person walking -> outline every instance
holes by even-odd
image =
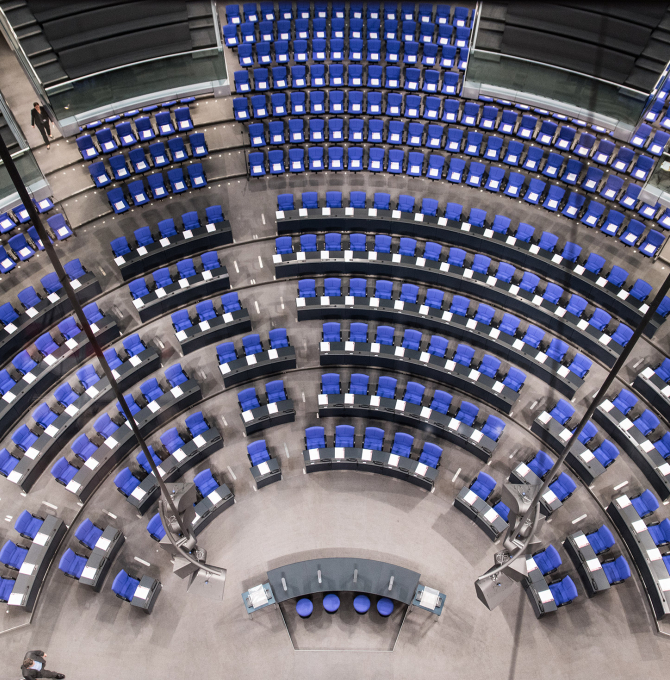
[[[64,674],[51,671],[45,669],[47,654],[41,650],[27,651],[25,657],[21,666],[23,678],[55,678],[59,679],[66,678]]]
[[[50,148],[49,138],[53,139],[50,128],[51,116],[47,109],[40,106],[39,102],[35,102],[32,110],[31,111],[31,124],[33,128],[37,125],[38,128],[48,149]]]

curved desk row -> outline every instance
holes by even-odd
[[[593,418],[631,458],[644,474],[660,498],[664,500],[670,497],[670,465],[644,434],[609,400],[605,399],[595,410]]]
[[[157,466],[159,473],[166,484],[174,482],[182,477],[184,473],[210,456],[214,452],[223,448],[223,439],[217,428],[210,428],[184,444],[184,446],[175,451]],[[152,473],[147,475],[126,500],[143,516],[160,496],[160,488],[155,477]]]
[[[645,400],[657,410],[667,422],[670,422],[670,386],[657,375],[651,367],[647,367],[641,373],[637,375],[633,383],[633,387],[638,390]]]
[[[186,230],[168,238],[163,238],[146,246],[142,246],[125,255],[115,258],[114,262],[118,267],[124,281],[138,277],[155,269],[192,255],[214,249],[224,245],[232,243],[232,232],[230,222],[225,221],[190,230]]]
[[[156,317],[184,306],[191,302],[205,299],[219,292],[230,288],[229,278],[225,265],[211,270],[206,270],[186,279],[180,279],[162,288],[158,288],[143,297],[133,299],[133,304],[138,311],[142,322],[146,322]]]
[[[622,495],[612,501],[607,508],[607,512],[626,544],[640,574],[655,615],[657,619],[662,620],[670,614],[670,576],[660,553],[649,533],[646,525],[626,495]]]
[[[247,355],[229,362],[220,364],[219,367],[224,379],[224,387],[229,387],[257,379],[257,378],[296,368],[296,357],[294,348],[290,346],[277,349],[271,349],[255,354]]]
[[[95,592],[99,592],[110,569],[113,561],[125,541],[125,535],[119,530],[109,525],[104,529],[103,533],[97,541],[85,565],[79,580],[80,584],[91,586]]]
[[[501,534],[507,531],[508,527],[508,523],[485,501],[467,486],[464,486],[461,490],[454,501],[454,506],[481,528],[491,540],[497,541]]]
[[[629,295],[626,291],[611,284],[604,278],[587,270],[583,266],[566,260],[557,254],[542,250],[538,246],[518,240],[513,236],[497,233],[490,229],[418,213],[406,213],[373,209],[335,208],[301,209],[277,213],[277,228],[279,234],[303,233],[319,231],[365,231],[377,233],[390,233],[424,239],[430,239],[467,248],[475,252],[484,253],[548,277],[562,285],[579,293],[633,326],[638,325],[648,308],[648,304]],[[651,338],[665,319],[656,313],[645,330],[645,334]]]
[[[426,285],[436,285],[469,295],[473,295],[493,304],[498,304],[506,311],[519,313],[534,323],[540,324],[563,336],[585,351],[590,353],[608,366],[613,366],[623,349],[611,336],[598,330],[586,321],[569,312],[562,306],[549,302],[539,295],[520,289],[518,285],[508,283],[489,275],[476,272],[468,268],[456,267],[447,263],[387,253],[346,251],[342,252],[321,251],[279,255],[275,256],[277,277],[317,275],[322,276],[339,274],[391,277]]]
[[[286,399],[278,402],[269,403],[250,410],[244,411],[240,414],[247,435],[281,424],[289,422],[294,422],[296,413],[292,399]]]
[[[212,319],[200,322],[186,329],[175,333],[184,355],[206,346],[235,335],[251,331],[251,321],[246,307],[231,313],[225,313]]]
[[[602,464],[584,444],[577,440],[571,448],[566,459],[567,463],[587,486],[591,485],[595,479],[604,473],[606,469]],[[560,454],[572,434],[570,430],[564,427],[547,412],[543,411],[533,422],[530,430],[543,441],[553,448],[556,453]]]
[[[302,451],[306,473],[334,470],[355,470],[363,472],[373,472],[401,479],[421,487],[432,492],[438,474],[437,470],[414,459],[396,455],[388,452],[358,448],[349,448],[332,447],[326,448],[313,449]]]
[[[21,567],[8,602],[9,606],[20,606],[28,612],[32,611],[43,582],[52,561],[67,531],[67,527],[63,520],[53,515],[47,515],[39,531],[32,543]]]
[[[87,501],[100,484],[137,444],[135,437],[128,423],[124,422],[97,450],[83,465],[68,484],[66,488],[77,496],[82,503]],[[162,425],[170,422],[179,413],[201,400],[202,396],[200,386],[193,378],[167,392],[152,403],[155,407],[145,406],[135,416],[135,421],[143,436],[148,436]]]
[[[428,329],[469,343],[498,355],[515,365],[521,366],[563,394],[571,398],[585,381],[563,365],[522,341],[497,329],[472,319],[422,305],[410,304],[397,300],[345,297],[296,298],[298,320],[320,320],[332,318],[361,319],[378,323],[384,322]]]
[[[519,394],[499,381],[461,364],[422,351],[407,349],[402,347],[375,343],[331,342],[320,342],[320,366],[361,366],[388,369],[427,378],[457,389],[491,405],[504,413],[509,414],[518,398]]]
[[[64,446],[81,428],[86,423],[115,398],[107,378],[103,377],[98,383],[80,395],[78,399],[60,414],[50,426],[25,453],[16,466],[8,476],[8,480],[17,484],[26,492],[30,490],[42,473],[63,450]],[[117,381],[122,390],[127,389],[160,367],[160,356],[155,348],[150,348],[127,360],[115,370]]]
[[[0,355],[6,361],[55,324],[63,320],[67,314],[72,311],[72,306],[64,290],[63,289],[49,295],[41,300],[38,305],[20,313],[19,318],[12,323],[5,326],[0,330]],[[76,292],[78,299],[82,305],[100,295],[102,290],[99,282],[92,273],[87,272],[85,276],[70,283]]]
[[[42,359],[35,368],[25,375],[8,391],[0,398],[0,438],[4,437],[14,424],[39,397],[45,394],[59,380],[86,359],[95,354],[83,330],[77,336],[64,342],[56,351]],[[121,335],[119,329],[113,317],[105,316],[102,320],[90,325],[99,343],[103,347]]]
[[[527,577],[523,580],[522,584],[533,609],[534,614],[538,619],[547,614],[554,612],[558,609],[548,583],[545,577],[537,566],[532,558],[526,558],[528,574]]]
[[[458,445],[485,462],[489,461],[498,443],[482,433],[480,429],[468,425],[452,417],[426,407],[409,403],[404,401],[368,395],[358,395],[348,394],[328,395],[318,394],[319,417],[372,418],[389,421],[417,428]]]
[[[195,516],[192,522],[192,526],[194,534],[198,535],[209,523],[225,510],[233,505],[235,501],[234,494],[224,482],[195,505]]]

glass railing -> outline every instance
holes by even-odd
[[[199,84],[226,84],[227,72],[223,52],[215,48],[210,48],[143,61],[100,72],[55,85],[46,89],[52,108],[58,120],[73,118],[88,112],[99,110],[104,114],[105,109],[119,102],[131,102],[135,99],[150,100],[152,93],[174,93],[175,97]]]
[[[30,149],[25,149],[11,155],[24,183],[30,192],[39,192],[47,186],[46,181]],[[16,189],[4,164],[0,160],[0,212],[2,212],[8,207],[17,204],[20,200]]]
[[[514,98],[514,93],[519,93],[518,99],[523,101],[523,95],[544,99],[546,103],[543,108],[580,117],[580,112],[596,114],[603,123],[608,118],[613,126],[620,125],[632,128],[636,127],[647,104],[648,94],[607,81],[550,65],[502,54],[472,48],[470,52],[464,87],[478,88],[482,93],[505,98]]]

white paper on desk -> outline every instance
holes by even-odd
[[[587,537],[583,534],[582,534],[575,537],[574,541],[577,547],[581,549],[582,548],[587,547],[585,546],[590,545]]]
[[[657,468],[660,473],[664,476],[666,476],[670,475],[670,464],[666,463],[663,464]]]
[[[178,386],[174,386],[171,390],[172,395],[176,398],[177,398],[183,395],[183,390]]]
[[[188,287],[189,287],[190,283],[189,283],[188,279],[183,278],[178,280],[178,283],[181,289]]]
[[[14,483],[18,483],[21,479],[23,475],[15,470],[14,470],[12,471],[11,471],[7,478],[10,482]]]
[[[134,594],[134,597],[145,601],[149,593],[149,588],[144,587],[142,586],[138,586]]]
[[[138,487],[135,488],[131,494],[131,496],[139,500],[141,500],[146,494],[146,492],[138,486]]]
[[[270,414],[274,414],[278,413],[278,408],[277,403],[273,402],[274,403],[270,403],[267,405],[268,413]]]
[[[353,405],[354,403],[354,395],[347,392],[344,396],[344,403],[346,404]]]
[[[552,418],[552,417],[548,412],[544,411],[538,416],[537,420],[543,424],[547,424]]]
[[[399,455],[395,454],[390,454],[389,456],[389,460],[388,462],[389,466],[397,467],[399,463]]]
[[[179,463],[187,457],[186,455],[181,448],[179,448],[172,453],[172,455]]]
[[[69,349],[73,349],[77,347],[78,346],[78,342],[73,338],[66,340],[65,344]]]
[[[427,419],[431,417],[432,413],[432,409],[431,409],[427,407],[422,407],[420,414],[420,417]]]
[[[624,420],[620,422],[619,426],[622,430],[626,432],[633,427],[633,424],[631,420],[627,418],[624,418]]]
[[[631,523],[631,525],[635,532],[639,534],[645,531],[647,531],[647,526],[643,520],[636,520]]]
[[[474,430],[470,435],[470,439],[471,439],[476,442],[480,442],[483,437],[483,433],[482,432],[478,430]]]
[[[471,505],[476,501],[478,497],[476,493],[475,493],[470,490],[469,489],[463,498],[463,499],[467,504]]]
[[[399,411],[404,412],[406,406],[406,402],[402,400],[396,400],[395,406],[395,410]]]
[[[250,421],[254,418],[253,414],[251,410],[247,410],[242,413],[243,421],[246,423]]]
[[[591,451],[587,449],[578,455],[586,462],[589,462],[595,458],[593,457],[595,457]]]
[[[625,494],[617,498],[616,497],[616,502],[620,509],[628,506],[632,504],[629,498]]]
[[[344,459],[345,457],[345,448],[341,447],[336,447],[334,451],[334,457],[337,459]]]
[[[16,396],[10,392],[6,392],[3,396],[2,399],[8,403],[12,403],[16,398]]]
[[[20,566],[19,572],[20,574],[24,574],[30,576],[33,572],[35,568],[35,566],[36,565],[25,562]]]
[[[525,478],[526,475],[530,472],[530,468],[524,463],[520,463],[517,467],[516,469],[516,473]]]
[[[485,514],[484,512],[484,517],[489,523],[493,524],[499,516],[497,512],[492,508],[490,508]]]
[[[45,430],[45,434],[50,437],[53,437],[58,433],[59,429],[52,424],[50,424]]]
[[[600,562],[597,558],[593,558],[593,559],[586,560],[586,566],[589,571],[592,572],[602,569],[602,566]]]
[[[227,362],[222,364],[220,364],[220,370],[223,375],[224,375],[230,372],[231,370]]]
[[[47,298],[49,302],[53,303],[58,302],[60,298],[59,294],[54,292],[48,295]]]
[[[156,413],[161,408],[159,404],[155,400],[153,401],[148,403],[147,406],[152,413]]]
[[[115,448],[118,444],[117,440],[115,438],[110,436],[105,441],[106,446],[107,446],[111,449]]]
[[[222,499],[220,495],[216,489],[209,493],[207,497],[214,505],[215,505],[219,503]]]
[[[162,297],[166,296],[166,292],[163,287],[155,289],[157,290],[154,291],[158,298],[162,298]]]
[[[25,452],[25,456],[33,460],[39,455],[39,451],[33,447],[29,447],[29,449]]]
[[[96,543],[95,547],[106,551],[110,544],[111,544],[111,540],[103,537],[101,536]]]
[[[269,464],[267,462],[263,462],[258,465],[258,469],[261,474],[262,475],[269,474],[270,472]]]
[[[97,569],[93,567],[91,567],[85,566],[82,573],[82,578],[88,579],[90,580],[94,579],[97,573]]]
[[[650,549],[647,549],[647,553],[649,561],[657,561],[662,559],[662,556],[658,548],[654,548]]]
[[[228,312],[224,312],[223,317],[224,323],[229,323],[233,321],[233,317],[232,313]],[[209,323],[207,322],[202,322],[201,325],[202,331],[206,329],[202,327],[205,323],[207,324],[207,328],[209,328]]]
[[[551,592],[552,591],[548,589],[537,593],[542,603],[546,603],[553,602],[554,598]]]
[[[376,407],[380,406],[380,397],[375,395],[374,395],[370,397],[370,405],[374,407]]]
[[[46,534],[42,533],[38,533],[33,540],[33,543],[40,546],[44,546],[50,537]]]
[[[99,463],[95,458],[91,457],[87,459],[87,460],[84,464],[84,466],[92,470],[94,470],[98,467]]]
[[[203,280],[210,280],[214,277],[213,276],[212,272],[210,270],[206,270],[201,273],[201,275]]]
[[[256,356],[254,355],[248,355],[245,357],[248,365],[255,365],[257,362]]]
[[[179,342],[183,342],[187,337],[187,333],[183,330],[181,330],[176,333],[176,336]]]
[[[660,589],[664,592],[670,591],[670,578],[665,578],[663,579],[659,579],[658,582]]]
[[[79,410],[74,404],[70,404],[65,410],[65,412],[68,416],[73,417],[77,414]]]
[[[71,480],[66,487],[67,490],[71,492],[76,494],[81,487],[81,484],[73,480]]]
[[[309,449],[308,453],[309,453],[310,460],[319,460],[320,458],[319,449]]]
[[[372,456],[373,454],[372,450],[364,449],[362,452],[362,460],[369,462],[372,460]]]
[[[558,498],[555,493],[550,489],[549,489],[543,494],[542,498],[548,503],[552,503],[559,499]]]
[[[529,573],[537,569],[538,569],[537,565],[533,558],[534,557],[530,557],[526,559],[526,564],[527,572]]]
[[[422,463],[418,463],[415,472],[415,474],[420,476],[424,476],[428,469],[427,465]]]

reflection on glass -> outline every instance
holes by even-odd
[[[647,95],[627,88],[582,74],[567,71],[545,64],[531,62],[511,56],[474,49],[470,53],[465,83],[473,86],[488,85],[522,93],[534,95],[596,113],[631,126],[636,126],[647,103]]]
[[[28,187],[37,183],[44,179],[41,171],[31,151],[27,149],[13,156],[14,162],[23,180],[24,184]],[[7,198],[17,193],[4,164],[0,160],[0,205]]]
[[[167,90],[177,89],[197,84],[226,80],[227,74],[223,53],[214,48],[176,55],[129,65],[117,69],[90,75],[77,80],[59,84],[46,89],[57,119],[63,119],[118,102]]]

